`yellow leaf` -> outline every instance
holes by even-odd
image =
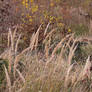
[[[68,32],[71,32],[71,29],[69,27]]]
[[[36,12],[38,9],[38,5],[36,5],[32,6],[31,10],[32,8],[32,13]]]
[[[50,3],[50,6],[53,7],[54,5],[54,3]]]
[[[30,17],[29,22],[32,22],[32,18],[31,19]]]
[[[34,0],[30,0],[30,1],[32,4]]]
[[[25,1],[22,1],[22,4],[25,5]]]

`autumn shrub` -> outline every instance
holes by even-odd
[[[59,38],[63,37],[70,33],[74,32],[78,35],[82,33],[86,34],[85,33],[87,32],[83,32],[87,30],[88,30],[88,26],[83,25],[83,23],[82,19],[79,20],[79,14],[78,7],[82,6],[81,4],[81,0],[77,1],[69,1],[51,0],[43,0],[39,1],[33,0],[22,0],[16,1],[18,0],[13,0],[12,2],[8,2],[10,1],[0,3],[2,8],[1,9],[1,13],[3,9],[4,10],[1,16],[4,20],[2,21],[3,27],[4,28],[3,30],[10,28],[15,27],[17,25],[18,25],[22,28],[21,31],[23,33],[23,37],[26,42],[25,44],[26,46],[24,47],[27,47],[30,40],[30,35],[31,37],[33,33],[36,32],[40,25],[42,24],[42,26],[40,32],[39,43],[41,44],[43,40],[46,35],[45,33],[45,36],[43,35],[44,31],[47,26],[48,23],[49,25],[48,32],[52,29],[57,28],[57,33],[56,31],[57,38],[59,35]],[[78,24],[78,23],[82,23],[82,24]],[[7,21],[8,25],[6,23]],[[7,5],[7,10],[6,8]],[[75,7],[74,5],[75,3]],[[84,19],[86,19],[85,17]],[[74,26],[71,26],[72,25]],[[61,34],[61,37],[60,36]]]
[[[38,38],[41,39],[43,38],[44,40],[43,32],[45,29],[48,23],[50,23],[50,25],[48,29],[52,29],[53,27],[53,29],[57,27],[60,29],[59,31],[61,31],[61,35],[65,34],[64,31],[66,30],[61,30],[63,29],[62,28],[64,25],[63,17],[62,16],[63,14],[61,12],[61,8],[59,4],[60,4],[60,1],[59,0],[53,1],[54,0],[50,1],[43,1],[43,0],[39,2],[40,1],[31,0],[33,1],[29,0],[30,1],[26,0],[22,0],[20,4],[21,6],[22,4],[23,10],[21,13],[21,21],[22,21],[21,25],[23,29],[22,31],[25,32],[25,36],[27,39],[25,40],[30,39],[27,37],[31,37],[29,36],[33,34],[32,33],[36,32],[36,31],[40,25],[41,23],[42,25],[42,26],[40,34],[41,37]],[[42,40],[38,41],[41,42],[42,42]],[[67,33],[67,30],[66,31]]]

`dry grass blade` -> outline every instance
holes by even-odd
[[[77,80],[74,85],[73,88],[74,91],[74,87],[75,88],[77,83],[82,80],[85,80],[86,78],[90,78],[90,68],[92,64],[91,64],[90,60],[90,56],[88,56],[88,59],[86,61],[85,67],[82,69],[80,73],[78,78],[77,79]]]
[[[25,53],[31,49],[29,46],[28,48],[24,49],[21,53],[16,56],[14,62],[14,75],[15,77],[15,72],[17,65],[18,62]]]
[[[14,49],[14,42],[13,35],[11,31],[11,29],[9,29],[9,33],[11,40],[11,44],[12,52]]]
[[[51,33],[50,31],[44,40],[43,42],[44,44],[47,40],[52,34],[53,33],[55,32],[57,28],[53,29],[52,28]]]
[[[74,41],[74,34],[72,34],[70,38],[69,37],[67,44],[66,42],[66,47],[70,48],[70,43],[73,39]]]
[[[58,56],[58,61],[62,61],[63,57],[63,54],[65,50],[65,44],[64,44],[61,49],[59,57]]]
[[[15,48],[15,56],[17,53],[18,46],[21,36],[21,34],[20,34],[17,40]]]
[[[78,40],[76,39],[75,39],[72,46],[71,45],[68,57],[68,61],[67,59],[69,66],[71,64],[72,58],[77,47],[77,44],[75,47],[75,45]]]
[[[84,69],[82,70],[78,79],[78,82],[81,78],[82,80],[86,77],[90,78],[90,68],[92,65],[90,61],[90,56],[89,56],[86,62]]]
[[[83,71],[84,71],[83,74],[84,76],[86,73],[89,74],[90,74],[90,68],[92,64],[91,64],[90,60],[90,56],[89,56],[86,62],[86,64]],[[88,76],[89,76],[90,75],[88,75]]]
[[[15,39],[16,35],[17,27],[16,27],[13,33],[13,39]]]
[[[31,38],[30,43],[31,51],[33,49],[35,42],[35,34],[34,32]]]
[[[44,34],[45,36],[49,27],[50,23],[48,23],[46,28],[44,32]]]
[[[49,55],[49,53],[48,44],[46,44],[45,47],[45,55],[47,59]]]
[[[70,65],[67,71],[67,73],[65,77],[65,87],[67,87],[69,76],[70,72],[72,69],[74,65],[73,63],[72,65]]]
[[[24,83],[25,83],[25,79],[22,74],[17,68],[16,70],[20,77],[23,82]]]
[[[9,86],[9,92],[13,92],[11,90],[11,83],[10,79],[6,66],[4,65],[5,72],[7,80],[8,88]]]
[[[8,45],[7,43],[9,49],[10,45],[10,32],[8,32]]]
[[[35,34],[33,34],[31,40],[30,44],[31,50],[32,51],[35,45],[35,49],[37,47],[38,43],[38,39],[39,33],[41,26],[40,24],[40,26]]]
[[[17,26],[12,34],[12,32],[10,28],[9,28],[8,41],[8,47],[10,42],[11,42],[11,44],[12,52],[14,49],[14,45],[16,34],[17,28]],[[10,40],[9,38],[11,38],[11,41]]]
[[[42,25],[40,25],[35,35],[35,50],[38,44],[38,42],[39,32],[40,30]]]
[[[11,49],[9,51],[8,61],[9,59],[9,63],[8,70],[9,68],[9,73],[11,73],[12,62],[13,60]]]
[[[58,60],[55,67],[53,71],[54,74],[56,70],[62,63],[62,60],[64,62],[62,55],[63,57],[63,53],[65,49],[64,50],[65,45],[64,44],[61,50],[60,54],[57,59],[58,59]]]
[[[62,47],[62,44],[66,39],[67,38],[71,35],[70,34],[68,35],[60,41],[54,49],[52,53],[51,58],[54,56],[58,48]]]
[[[33,49],[35,45],[35,49],[38,43],[38,39],[39,33],[41,26],[40,24],[40,26],[35,34],[33,34],[30,44],[30,46],[22,51],[20,54],[15,57],[14,64],[14,75],[15,77],[15,72],[17,64],[20,59],[24,54],[26,52],[30,50],[30,48],[32,52]],[[17,49],[17,44],[19,41],[20,37],[19,35],[19,39],[17,41],[16,45],[16,49]],[[17,50],[16,50],[16,51],[17,51]]]

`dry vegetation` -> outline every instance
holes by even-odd
[[[0,92],[92,92],[92,36],[91,38],[92,32],[92,0],[1,0],[0,3]]]
[[[75,55],[75,52],[78,46],[78,42],[81,42],[81,38],[75,38],[74,34],[70,34],[65,37],[53,47],[52,51],[49,51],[52,49],[50,49],[53,44],[51,43],[53,32],[53,30],[52,30],[48,33],[45,29],[45,33],[43,34],[47,34],[46,38],[44,39],[42,44],[44,44],[44,50],[42,51],[38,50],[38,43],[39,33],[42,25],[40,25],[40,26],[37,31],[37,32],[32,35],[31,38],[29,46],[27,48],[20,52],[18,51],[18,47],[20,43],[21,37],[21,33],[20,36],[15,28],[15,31],[13,33],[10,28],[8,35],[8,47],[0,56],[1,60],[0,61],[2,69],[1,71],[5,72],[4,73],[0,72],[3,74],[4,79],[1,80],[2,82],[0,86],[0,91],[5,92],[78,92],[76,91],[83,92],[91,92],[92,90],[92,79],[91,70],[92,66],[90,56],[88,56],[88,58],[85,62],[85,63],[72,60]],[[60,49],[59,53],[56,52]]]

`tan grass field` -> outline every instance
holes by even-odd
[[[70,34],[65,37],[59,42],[55,45],[51,53],[50,54],[50,49],[52,45],[51,42],[52,38],[51,37],[55,29],[51,30],[48,34],[47,30],[49,24],[48,24],[44,34],[47,34],[47,35],[43,41],[44,46],[44,50],[45,51],[41,52],[37,50],[38,44],[39,33],[41,26],[41,24],[37,31],[37,32],[32,35],[30,40],[29,45],[27,48],[20,52],[18,52],[18,47],[20,43],[21,38],[21,34],[17,34],[16,28],[14,32],[10,29],[8,35],[8,42],[7,47],[8,47],[0,56],[3,62],[7,60],[8,65],[2,64],[4,72],[5,78],[2,83],[0,88],[0,92],[92,92],[92,75],[91,70],[92,64],[90,58],[90,54],[87,59],[84,63],[75,61],[72,60],[75,54],[76,49],[78,45],[76,44],[79,40],[81,43],[81,39],[83,38],[75,38],[74,34]],[[58,54],[56,53],[58,49],[60,49],[60,53]],[[67,49],[69,50],[67,56],[66,53]],[[70,44],[72,40],[72,44],[70,46]],[[1,63],[1,59],[0,61]]]

